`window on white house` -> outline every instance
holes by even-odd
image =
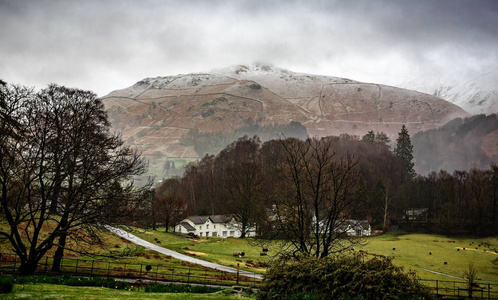
[[[207,229],[209,229],[209,225],[207,223],[206,228]]]
[[[204,234],[201,232],[198,234],[201,236]]]
[[[202,224],[200,227],[199,225],[199,229],[202,230]]]
[[[209,232],[206,232],[206,237],[209,236]]]
[[[223,237],[227,237],[227,231],[223,231],[222,234]]]
[[[216,225],[213,225],[214,229],[216,229]]]
[[[212,236],[217,236],[217,232],[212,232]]]
[[[234,231],[230,231],[230,236],[232,236],[232,238],[235,234],[235,232]]]

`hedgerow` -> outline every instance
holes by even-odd
[[[403,268],[392,265],[392,258],[380,257],[374,257],[369,259],[363,254],[347,255],[320,259],[313,257],[302,257],[290,260],[283,258],[277,259],[271,266],[267,272],[264,283],[258,295],[258,299],[294,299],[299,294],[298,298],[303,299],[303,295],[307,295],[308,299],[432,299],[433,297],[428,288],[424,286],[417,280],[414,272],[404,272]]]
[[[3,276],[0,276],[0,293],[9,293],[12,291],[14,284],[14,279],[12,278],[13,277],[1,275]]]

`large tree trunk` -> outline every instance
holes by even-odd
[[[170,221],[168,216],[165,220],[165,232],[168,233],[169,231],[169,227]]]
[[[56,272],[60,272],[61,270],[61,265],[64,253],[64,249],[66,244],[67,235],[68,234],[64,233],[59,237],[59,243],[58,247],[55,252],[53,261],[52,270],[52,271]]]
[[[21,265],[19,269],[21,275],[25,276],[34,274],[38,265],[39,260],[37,259],[28,259],[24,260],[21,260]]]

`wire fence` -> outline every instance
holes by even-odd
[[[65,258],[61,261],[60,270],[56,272],[52,271],[52,257],[47,257],[38,263],[35,274],[52,276],[63,275],[97,277],[105,277],[138,280],[156,283],[177,283],[206,285],[229,286],[238,285],[259,288],[263,281],[255,277],[244,276],[238,273],[230,273],[204,267],[179,267],[168,265],[155,265],[132,263],[125,263],[121,261],[105,260],[92,260],[76,258]],[[421,283],[430,288],[438,299],[498,299],[498,283],[478,282],[470,288],[466,281],[451,281],[420,279]],[[19,274],[20,260],[17,255],[0,253],[0,272],[6,274]]]
[[[261,279],[240,274],[237,267],[237,273],[230,273],[206,267],[179,267],[168,265],[160,265],[131,263],[109,260],[91,260],[76,258],[64,258],[61,262],[60,271],[52,271],[53,257],[47,257],[40,261],[35,272],[36,275],[47,275],[51,276],[60,275],[85,276],[94,277],[106,277],[137,280],[159,283],[169,282],[191,284],[229,286],[238,285],[252,287],[259,287]],[[7,274],[19,274],[20,260],[15,254],[2,254],[0,256],[0,272]]]

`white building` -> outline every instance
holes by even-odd
[[[175,233],[187,234],[191,233],[200,236],[217,236],[226,238],[229,237],[240,237],[242,233],[241,230],[241,224],[231,215],[214,215],[210,216],[191,216],[186,218],[176,225],[175,226]],[[255,236],[255,232],[253,228],[250,228],[249,232],[246,233],[246,237],[250,237]]]
[[[337,231],[345,233],[349,236],[371,236],[371,227],[368,221],[366,220],[356,220],[348,219],[341,221],[341,222],[337,229]]]

